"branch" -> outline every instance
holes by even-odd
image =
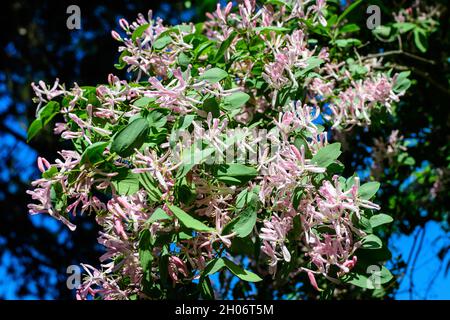
[[[24,138],[24,137],[13,130],[6,125],[5,125],[2,123],[0,123],[0,132],[4,132],[12,135],[16,140],[24,143],[27,144],[26,138]]]
[[[450,96],[450,90],[447,88],[443,86],[431,77],[429,73],[413,67],[410,69],[415,73],[423,78],[428,81],[444,93]]]
[[[397,70],[405,71],[410,70],[424,79],[433,85],[445,94],[450,96],[450,89],[449,89],[442,85],[438,82],[432,77],[431,77],[429,73],[421,70],[417,68],[400,65],[393,64],[392,66]]]
[[[383,57],[393,55],[404,55],[417,60],[433,65],[437,64],[434,60],[430,60],[416,55],[399,49],[400,50],[395,50],[374,54],[370,54],[364,57],[363,60],[371,59],[372,58]]]

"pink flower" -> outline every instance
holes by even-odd
[[[317,291],[321,291],[323,290],[318,287],[318,286],[313,272],[309,271],[308,270],[307,274],[311,284]]]
[[[178,275],[181,274],[185,277],[189,276],[188,275],[188,272],[186,264],[179,258],[176,256],[171,256],[169,257],[168,268],[168,272],[170,277],[173,281],[174,283],[178,281],[179,279]]]
[[[233,3],[231,2],[229,2],[226,6],[224,10],[222,12],[220,3],[217,4],[216,12],[215,12],[218,19],[222,21],[225,25],[227,23],[226,18],[229,14],[231,11]]]
[[[38,156],[37,161],[39,170],[43,173],[51,167],[51,165],[45,158],[39,157]]]
[[[39,81],[37,86],[33,81],[31,85],[38,99],[39,103],[39,104],[36,110],[36,115],[38,115],[42,103],[46,103],[54,98],[59,96],[65,93],[66,92],[63,87],[62,88],[59,84],[59,79],[57,78],[54,83],[51,87],[46,85],[43,81]]]
[[[342,265],[347,268],[349,269],[347,270],[350,270],[356,265],[357,261],[357,256],[352,256],[354,257],[350,260],[348,260]]]
[[[85,281],[83,283],[77,290],[76,296],[77,300],[86,300],[90,295],[92,298],[101,297],[106,300],[122,300],[128,298],[128,293],[120,289],[115,279],[109,276],[95,268],[89,265],[81,264],[87,274]]]
[[[326,6],[326,0],[316,0],[316,4],[312,6],[311,7],[312,11],[316,14],[316,16],[322,26],[326,27],[327,26],[327,22],[325,18],[324,17],[324,10]]]
[[[128,21],[122,18],[122,19],[119,20],[119,24],[123,30],[128,31],[130,27]]]
[[[113,31],[115,30],[111,31],[111,34],[114,40],[119,41],[123,41],[123,40],[119,34],[115,31]]]
[[[261,249],[270,259],[270,273],[275,274],[277,266],[277,262],[281,259],[289,263],[291,259],[291,255],[285,243],[286,238],[288,233],[292,227],[292,220],[289,216],[282,219],[275,214],[274,213],[271,219],[264,221],[264,227],[261,228],[259,236],[263,241]]]

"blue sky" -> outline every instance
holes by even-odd
[[[445,270],[446,264],[441,265],[440,261],[437,257],[437,252],[442,246],[443,242],[446,237],[439,224],[435,222],[429,222],[425,227],[425,234],[422,248],[418,257],[413,271],[411,265],[404,276],[399,289],[396,295],[396,299],[405,300],[410,300],[410,295],[409,290],[411,281],[410,280],[411,272],[413,276],[414,289],[412,299],[450,299],[450,277],[445,274]],[[400,235],[393,236],[391,240],[391,248],[393,255],[400,254],[407,258],[413,246],[414,237],[419,230],[417,228],[410,236]]]

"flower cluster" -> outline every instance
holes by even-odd
[[[397,158],[401,153],[406,151],[407,149],[404,142],[404,137],[399,135],[399,130],[393,130],[386,141],[382,139],[375,139],[374,144],[372,155],[373,162],[371,168],[371,175],[375,177],[379,177],[384,169],[386,160],[391,167],[397,162]]]
[[[43,177],[33,182],[34,189],[28,192],[38,203],[29,205],[31,213],[46,213],[60,220],[74,231],[74,216],[85,212],[94,215],[102,230],[97,241],[105,248],[98,268],[84,264],[86,279],[78,291],[78,298],[100,297],[106,299],[153,299],[173,297],[178,292],[214,299],[209,276],[226,269],[243,280],[257,282],[267,274],[275,276],[282,266],[288,266],[287,278],[303,272],[307,274],[313,287],[320,291],[316,275],[337,283],[352,283],[345,276],[351,275],[358,262],[357,251],[365,246],[367,236],[376,237],[363,225],[380,208],[369,200],[376,192],[373,182],[361,186],[357,177],[346,179],[340,176],[344,166],[339,161],[340,143],[330,143],[329,129],[371,124],[371,112],[379,107],[390,110],[401,94],[395,91],[396,76],[372,68],[373,61],[362,66],[365,76],[359,78],[326,47],[309,41],[310,28],[327,26],[325,1],[290,1],[258,6],[254,0],[245,0],[235,8],[230,3],[223,8],[219,5],[203,24],[166,27],[160,19],[139,15],[135,23],[120,19],[121,32],[112,31],[113,38],[121,43],[119,69],[127,67],[135,76],[132,81],[125,81],[114,75],[109,75],[107,84],[94,87],[74,87],[68,90],[57,81],[51,88],[42,83],[33,86],[39,105],[37,124],[30,127],[29,136],[33,136],[58,113],[64,121],[55,124],[54,133],[73,143],[73,151],[63,150],[54,164],[42,158],[37,159]],[[251,250],[238,250],[236,243],[244,241]],[[256,258],[248,252],[262,253],[263,260]],[[243,260],[248,260],[246,268],[258,271],[259,275],[243,267]]]

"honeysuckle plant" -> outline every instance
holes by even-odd
[[[84,265],[85,278],[77,293],[77,298],[129,299],[194,298],[213,299],[222,275],[228,272],[244,282],[272,281],[281,285],[303,273],[318,297],[331,294],[336,286],[359,287],[369,290],[380,290],[392,280],[392,275],[383,264],[390,253],[377,235],[377,227],[393,220],[388,214],[382,213],[374,198],[380,184],[374,181],[362,183],[356,173],[349,177],[340,176],[345,166],[339,161],[341,145],[332,137],[354,126],[367,126],[394,111],[396,104],[410,84],[407,72],[397,73],[384,67],[379,58],[360,55],[356,47],[361,43],[351,35],[359,26],[346,23],[345,17],[352,7],[340,14],[332,14],[324,1],[245,1],[237,5],[217,6],[204,23],[167,26],[150,12],[131,23],[121,18],[119,31],[112,31],[112,37],[119,42],[120,58],[115,68],[127,71],[128,81],[111,74],[105,84],[67,88],[56,80],[54,84],[32,84],[38,105],[35,121],[30,125],[27,138],[32,139],[46,126],[52,125],[55,134],[71,142],[72,148],[58,152],[60,157],[52,163],[39,156],[37,165],[43,176],[32,183],[30,214],[47,213],[76,233],[76,215],[90,214],[101,227],[98,241],[105,249],[98,266]],[[390,144],[396,145],[396,132]]]

